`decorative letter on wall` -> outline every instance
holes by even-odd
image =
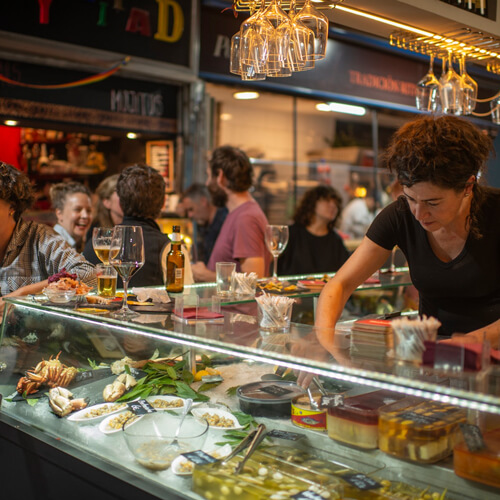
[[[39,8],[40,6],[39,19],[39,23],[42,24],[48,24],[49,22],[49,15],[50,5],[52,1],[53,0],[38,0]]]
[[[138,33],[144,36],[151,36],[150,21],[149,13],[148,11],[136,8],[131,8],[129,16],[126,27],[126,31]]]
[[[155,39],[171,43],[177,42],[181,38],[184,28],[184,17],[182,9],[178,3],[174,0],[156,0],[158,4],[158,23],[157,32],[154,36]],[[169,24],[169,9],[171,9],[173,18],[171,33],[167,33],[167,29]]]

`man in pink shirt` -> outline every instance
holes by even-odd
[[[195,281],[210,282],[215,281],[215,262],[236,262],[238,272],[255,272],[260,278],[268,275],[270,255],[265,243],[265,230],[268,223],[267,218],[249,191],[253,181],[253,168],[248,158],[244,152],[231,146],[223,146],[215,149],[209,163],[207,185],[211,191],[218,195],[224,195],[226,199],[225,204],[229,212],[218,236],[209,261],[206,266],[201,262],[195,263],[192,267]]]

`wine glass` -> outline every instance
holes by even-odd
[[[266,225],[265,240],[266,244],[274,259],[273,266],[273,280],[277,281],[277,263],[279,255],[284,251],[288,242],[289,234],[289,230],[287,225]]]
[[[452,63],[452,55],[450,51],[448,54],[448,70],[440,79],[440,92],[441,104],[443,112],[456,115],[461,115],[463,110],[463,101],[462,78],[454,71]]]
[[[463,110],[465,115],[470,115],[474,111],[476,104],[478,89],[478,85],[476,81],[467,73],[466,68],[466,59],[465,54],[461,54],[459,59],[460,67],[460,73],[462,81],[462,87],[464,103],[463,104]]]
[[[430,54],[430,60],[429,69],[426,75],[417,83],[416,102],[417,110],[437,112],[440,82],[435,76],[433,70],[434,54]]]
[[[95,254],[100,259],[103,264],[109,265],[109,255],[113,231],[113,228],[101,227],[97,227],[93,229],[92,239],[92,243]]]
[[[328,38],[328,28],[329,22],[327,16],[322,13],[313,6],[310,0],[306,0],[302,8],[293,18],[299,21],[308,28],[312,30],[314,35],[314,43],[315,47],[312,56],[313,60],[320,60],[325,58]]]
[[[138,315],[129,309],[127,301],[128,296],[127,291],[128,284],[131,278],[144,264],[145,258],[145,254],[142,228],[138,226],[116,226],[114,229],[110,249],[110,263],[116,270],[122,278],[124,293],[122,306],[120,310],[113,314],[113,316],[124,319]]]

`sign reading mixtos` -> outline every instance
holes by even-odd
[[[0,3],[0,30],[22,34],[145,58],[182,66],[189,67],[190,58],[191,18],[192,13],[191,0],[33,0],[5,0]]]

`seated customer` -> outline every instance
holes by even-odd
[[[170,241],[167,235],[161,232],[160,228],[155,220],[159,215],[164,204],[165,198],[165,183],[163,178],[156,170],[149,166],[136,164],[125,168],[120,174],[117,184],[117,192],[124,215],[123,222],[118,225],[137,226],[142,227],[145,251],[145,262],[143,266],[133,277],[131,281],[131,287],[163,285],[165,281],[166,271],[166,255],[170,248]],[[185,285],[193,282],[188,252],[186,248],[185,253]],[[92,255],[88,258],[94,263],[100,262],[92,248]]]
[[[202,184],[195,183],[188,188],[183,194],[182,199],[182,203],[186,210],[188,217],[194,220],[196,224],[197,240],[196,250],[197,252],[197,259],[207,264],[220,231],[227,215],[228,211],[225,206],[218,207],[213,203],[207,187]]]
[[[28,177],[12,166],[0,161],[0,296],[16,296],[39,293],[48,283],[47,278],[65,268],[68,273],[76,273],[79,279],[91,286],[96,286],[96,281],[93,266],[89,263],[48,226],[34,222],[26,222],[21,217],[23,212],[30,207],[34,199],[31,186]]]
[[[278,271],[280,275],[303,274],[323,273],[337,271],[349,257],[349,253],[345,247],[342,239],[334,228],[342,210],[342,202],[341,198],[335,189],[329,186],[318,186],[306,192],[295,212],[294,223],[289,229],[289,240],[286,248],[278,260]]]
[[[51,202],[57,218],[57,223],[53,229],[59,234],[72,246],[81,252],[84,245],[84,238],[90,226],[92,213],[90,193],[89,188],[78,182],[64,182],[53,185],[50,189],[50,194]]]

